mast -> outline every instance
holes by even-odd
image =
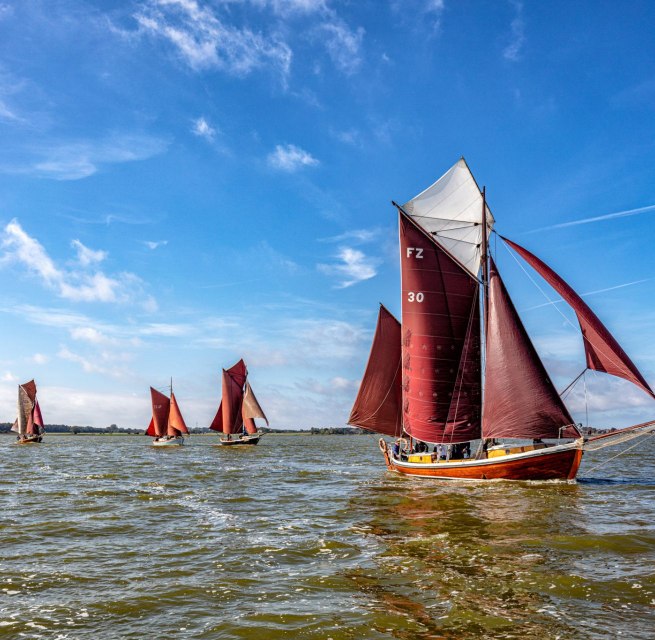
[[[488,311],[487,297],[488,291],[488,239],[487,230],[486,207],[486,187],[483,185],[482,192],[482,230],[481,253],[482,278],[483,308],[484,325],[486,334]]]

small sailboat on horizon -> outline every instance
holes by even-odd
[[[242,359],[228,369],[222,369],[222,389],[221,400],[216,414],[209,428],[215,431],[223,433],[225,437],[219,439],[219,446],[257,445],[263,434],[259,431],[255,422],[255,418],[264,419],[268,427],[268,421],[247,379],[248,373],[245,363]],[[236,434],[240,437],[233,438]]]
[[[151,444],[156,447],[165,447],[182,446],[184,442],[184,435],[188,435],[189,433],[172,388],[172,381],[171,379],[170,398],[151,386],[152,417],[145,434],[154,438]]]
[[[38,401],[36,397],[37,393],[36,381],[32,380],[23,384],[18,386],[18,416],[11,429],[18,434],[16,444],[34,444],[42,442],[45,430],[44,423]]]
[[[505,479],[528,480],[575,479],[585,450],[595,450],[650,433],[655,429],[655,420],[585,439],[555,388],[524,327],[487,247],[496,220],[463,157],[433,185],[402,206],[395,204],[399,217],[402,303],[401,323],[382,305],[369,359],[348,423],[361,428],[397,438],[393,449],[383,437],[378,441],[388,468],[401,474],[442,479]],[[587,366],[573,384],[589,369],[610,374],[630,381],[655,399],[653,391],[619,344],[579,295],[539,258],[510,240],[498,236],[543,277],[574,310],[581,328]],[[477,450],[471,451],[472,442],[478,440]],[[435,444],[432,453],[426,443]]]

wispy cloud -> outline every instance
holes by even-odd
[[[265,37],[246,28],[239,28],[226,23],[209,5],[201,5],[195,0],[148,0],[134,16],[143,32],[166,40],[192,69],[199,71],[210,69],[219,69],[236,76],[245,76],[254,70],[267,67],[272,68],[285,80],[289,72],[292,56],[291,48],[278,36]]]
[[[143,283],[136,275],[126,272],[110,277],[99,271],[90,272],[83,269],[97,260],[99,252],[92,252],[79,243],[88,252],[81,254],[85,258],[79,257],[83,270],[64,270],[55,264],[39,241],[26,233],[17,220],[13,220],[5,228],[2,237],[2,247],[6,250],[0,261],[0,265],[15,262],[24,266],[28,272],[37,277],[45,287],[55,292],[59,297],[76,302],[89,302],[126,303],[145,298],[145,306],[152,310],[156,304],[151,296],[143,296]]]
[[[337,68],[347,75],[351,75],[358,71],[362,63],[361,49],[365,31],[361,26],[353,30],[342,20],[336,17],[318,27],[317,31],[330,57]]]
[[[5,382],[17,382],[18,378],[13,374],[9,371],[7,371],[3,373],[4,374],[0,377],[0,381]]]
[[[365,280],[372,278],[377,274],[376,266],[379,262],[378,259],[367,256],[361,251],[348,247],[341,247],[336,256],[341,262],[333,264],[319,264],[316,268],[327,275],[339,277],[339,283],[335,286],[338,288],[346,288]]]
[[[382,229],[376,228],[374,229],[364,229],[350,230],[338,235],[323,238],[319,238],[319,242],[335,243],[349,241],[359,243],[366,243],[371,242],[379,237]]]
[[[391,8],[401,22],[409,24],[416,29],[424,29],[427,27],[432,34],[438,33],[441,26],[441,21],[445,8],[445,0],[391,0]]]
[[[292,144],[285,145],[277,145],[274,151],[269,154],[267,160],[269,165],[274,168],[287,172],[294,172],[303,167],[319,165],[319,161],[308,152]]]
[[[193,121],[192,133],[197,136],[205,139],[211,142],[215,137],[216,133],[216,129],[210,125],[204,117],[201,117]]]
[[[655,211],[655,204],[638,208],[616,212],[599,216],[590,217],[573,221],[555,224],[535,229],[525,232],[526,234],[539,232],[549,230],[599,222],[613,219],[632,216]]]
[[[12,154],[25,156],[23,160],[0,161],[0,172],[11,174],[22,174],[58,180],[76,180],[88,177],[94,174],[106,165],[116,164],[144,160],[163,152],[168,144],[162,139],[141,135],[116,135],[96,141],[85,140],[77,141],[53,141],[40,144],[19,152],[13,149]]]
[[[148,248],[151,250],[154,250],[162,246],[166,246],[168,244],[168,240],[163,240],[159,241],[144,241],[143,244]]]
[[[522,50],[526,40],[525,33],[525,23],[523,15],[523,3],[519,0],[508,0],[514,9],[515,14],[510,26],[511,30],[511,38],[510,42],[503,51],[503,57],[508,60],[512,61],[516,61],[520,59]]]
[[[71,242],[71,246],[76,249],[78,262],[83,266],[86,267],[95,263],[99,263],[106,259],[107,255],[107,252],[102,250],[93,250],[87,247],[81,242],[76,239]]]

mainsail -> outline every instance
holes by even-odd
[[[247,375],[247,370],[244,362],[242,359],[228,370],[223,370],[222,381],[222,429],[223,433],[228,434],[240,433],[242,425],[241,414],[241,409],[243,398],[243,388]]]
[[[381,304],[374,338],[365,372],[347,424],[391,436],[400,436],[402,432],[402,423],[401,406],[402,401],[401,380],[401,326],[397,319]]]
[[[481,370],[480,363],[478,281],[436,241],[431,238],[411,219],[401,211],[399,216],[402,290],[402,382],[403,422],[405,431],[414,438],[431,442],[463,442],[480,437]]]
[[[40,435],[44,430],[43,425],[43,421],[36,397],[37,390],[34,380],[33,380],[18,386],[18,417],[11,430],[18,432],[19,436],[32,435]]]
[[[253,391],[249,382],[246,382],[242,406],[242,417],[245,428],[248,434],[253,434],[257,432],[257,428],[254,419],[257,418],[265,419],[267,426],[269,423]]]
[[[168,397],[155,389],[151,387],[152,414],[152,418],[145,434],[155,437],[162,437],[167,435],[170,407],[170,401]]]
[[[485,438],[551,438],[579,436],[572,419],[546,371],[518,315],[492,259],[490,259],[487,332],[486,339],[485,400],[482,433]]]
[[[519,245],[503,237],[502,239],[510,246],[544,278],[574,310],[578,319],[584,340],[587,368],[603,372],[628,380],[639,387],[654,398],[655,395],[637,368],[609,331],[595,314],[576,292],[556,273],[546,264],[530,252]]]

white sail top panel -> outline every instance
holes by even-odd
[[[431,186],[402,206],[403,210],[440,245],[476,278],[480,265],[482,234],[482,194],[463,157],[448,171]],[[487,224],[489,234],[493,226],[494,219],[488,207],[486,207]]]

